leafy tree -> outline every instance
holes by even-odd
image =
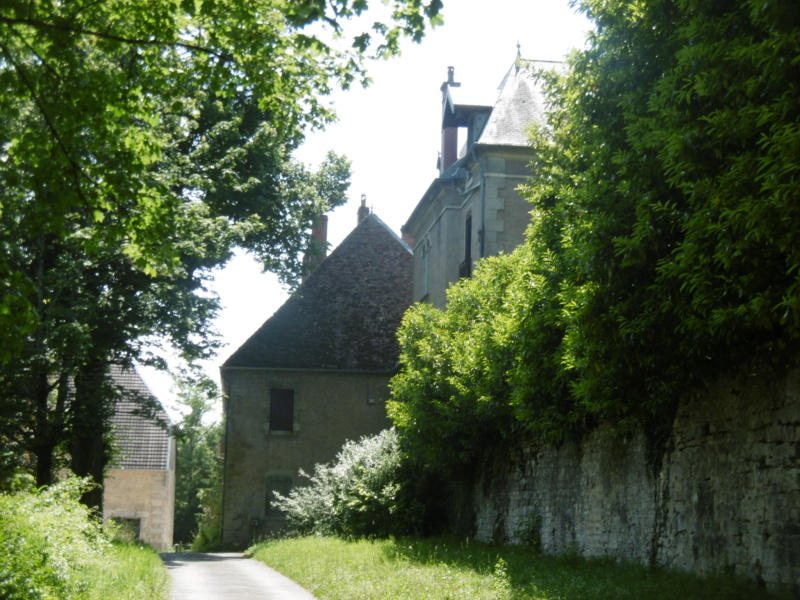
[[[800,61],[800,10],[789,2],[662,0],[643,2],[586,0],[579,5],[596,24],[587,49],[571,55],[566,70],[547,73],[550,109],[547,126],[534,133],[533,176],[525,189],[533,208],[527,244],[510,256],[480,264],[473,281],[463,281],[449,291],[446,313],[419,306],[410,312],[400,332],[403,370],[394,380],[391,412],[399,431],[423,455],[463,465],[478,456],[485,441],[523,431],[556,441],[603,423],[620,436],[643,424],[654,450],[663,441],[678,403],[704,382],[747,361],[782,368],[794,359],[800,337],[800,249],[797,146],[800,142],[798,92]]]
[[[174,535],[174,542],[185,544],[192,542],[197,533],[204,507],[203,498],[210,495],[216,485],[221,483],[217,475],[221,468],[221,459],[219,448],[223,434],[223,427],[217,423],[206,423],[206,418],[219,402],[219,391],[215,383],[205,377],[193,382],[186,380],[180,381],[178,397],[183,408],[188,410],[177,428],[177,454],[176,477]]]
[[[362,55],[393,55],[402,33],[419,39],[428,20],[436,21],[440,2],[394,1],[392,21],[358,36],[350,46],[308,33],[312,24],[340,35],[342,22],[367,10],[367,2],[309,0],[288,5],[270,0],[202,2],[132,1],[51,3],[38,0],[11,0],[0,7],[0,168],[0,326],[6,334],[0,342],[0,412],[11,443],[36,455],[38,484],[49,483],[57,455],[68,451],[73,471],[101,482],[110,399],[105,377],[110,361],[142,358],[145,342],[156,338],[170,342],[190,360],[214,350],[208,324],[217,304],[204,287],[212,269],[225,263],[235,247],[247,248],[291,285],[302,272],[298,255],[307,245],[312,218],[344,201],[350,166],[335,155],[315,174],[290,160],[307,127],[323,127],[334,115],[321,101],[334,85],[345,87],[365,77]]]
[[[553,136],[534,165],[541,175],[530,183],[533,206],[554,196],[561,211],[575,216],[560,226],[566,269],[559,293],[567,328],[562,349],[565,364],[575,376],[573,394],[582,412],[600,418],[612,418],[624,426],[628,420],[669,419],[676,401],[703,381],[753,355],[775,358],[780,347],[794,345],[800,336],[797,238],[797,160],[785,144],[797,143],[798,106],[789,99],[797,93],[799,12],[788,4],[683,1],[638,3],[584,2],[583,7],[598,26],[588,51],[573,57],[569,73],[557,83],[562,94],[554,99]]]
[[[399,334],[402,370],[391,382],[393,399],[388,404],[389,415],[411,445],[414,453],[425,457],[427,463],[448,465],[470,463],[485,449],[500,443],[507,434],[510,416],[509,391],[504,375],[510,358],[505,354],[515,351],[505,338],[506,321],[500,316],[522,267],[516,256],[502,255],[481,261],[475,270],[472,278],[450,288],[447,293],[448,309],[443,311],[424,303],[412,306],[405,315]]]

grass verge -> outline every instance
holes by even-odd
[[[616,563],[609,559],[581,559],[574,554],[546,556],[524,547],[500,547],[449,538],[346,541],[330,538],[306,537],[263,542],[250,549],[248,554],[296,581],[321,600],[563,600],[750,600],[775,598],[756,585],[731,578],[702,579],[687,575],[639,566]]]
[[[165,600],[169,593],[169,575],[159,555],[148,546],[114,542],[105,549],[102,559],[91,564],[87,567],[85,575],[88,592],[86,596],[87,600]]]

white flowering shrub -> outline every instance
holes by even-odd
[[[291,529],[303,534],[335,535],[349,537],[380,537],[416,532],[422,524],[426,508],[416,499],[421,474],[404,458],[396,430],[388,429],[377,435],[362,437],[359,441],[347,441],[333,462],[316,466],[312,475],[300,472],[310,480],[310,485],[296,487],[286,497],[276,493],[278,508],[285,512]]]

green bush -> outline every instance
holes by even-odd
[[[222,493],[221,472],[218,468],[212,476],[212,482],[211,487],[199,490],[199,499],[202,512],[199,516],[198,525],[198,531],[191,544],[191,551],[196,552],[208,552],[216,550],[220,547],[222,538]]]
[[[82,597],[89,586],[82,573],[89,564],[97,560],[108,543],[98,522],[90,517],[88,509],[77,501],[87,485],[84,480],[72,479],[38,492],[0,496],[0,547],[4,548],[0,556],[0,597],[7,599],[34,600],[56,598],[64,600]]]
[[[166,599],[168,579],[165,568],[156,553],[151,548],[110,541],[108,535],[114,533],[114,528],[106,532],[90,510],[78,501],[87,486],[87,480],[72,478],[43,490],[0,495],[0,597],[4,600],[90,600],[110,598],[117,600]]]
[[[649,468],[657,468],[679,403],[720,375],[745,368],[781,371],[796,362],[800,343],[800,169],[798,163],[800,108],[800,14],[795,3],[762,1],[734,2],[584,0],[575,3],[597,25],[584,49],[571,55],[564,68],[543,73],[548,105],[547,125],[531,133],[534,150],[530,180],[521,190],[533,206],[526,243],[509,255],[480,260],[473,274],[448,288],[446,311],[420,304],[410,308],[399,331],[401,371],[393,379],[389,413],[405,445],[420,461],[436,463],[458,480],[493,446],[514,447],[520,435],[557,443],[583,435],[600,424],[623,439],[641,427],[647,436]]]
[[[428,477],[419,471],[404,458],[396,431],[390,428],[374,436],[366,436],[357,441],[347,441],[333,462],[315,465],[314,475],[300,474],[310,479],[310,485],[294,488],[287,497],[277,494],[277,506],[286,514],[288,523],[294,531],[304,534],[310,533],[351,537],[381,537],[422,530],[427,508],[416,499],[422,497],[419,491]]]

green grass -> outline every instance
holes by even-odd
[[[147,546],[122,543],[113,543],[102,553],[102,558],[87,567],[85,575],[87,586],[86,600],[165,600],[169,593],[169,575],[159,555],[151,548]]]
[[[750,600],[775,598],[756,585],[729,578],[704,579],[640,566],[618,564],[608,559],[584,560],[572,555],[546,556],[524,547],[499,547],[445,538],[427,540],[409,539],[347,542],[339,539],[307,537],[264,542],[251,549],[249,554],[296,581],[321,600],[653,600]]]

